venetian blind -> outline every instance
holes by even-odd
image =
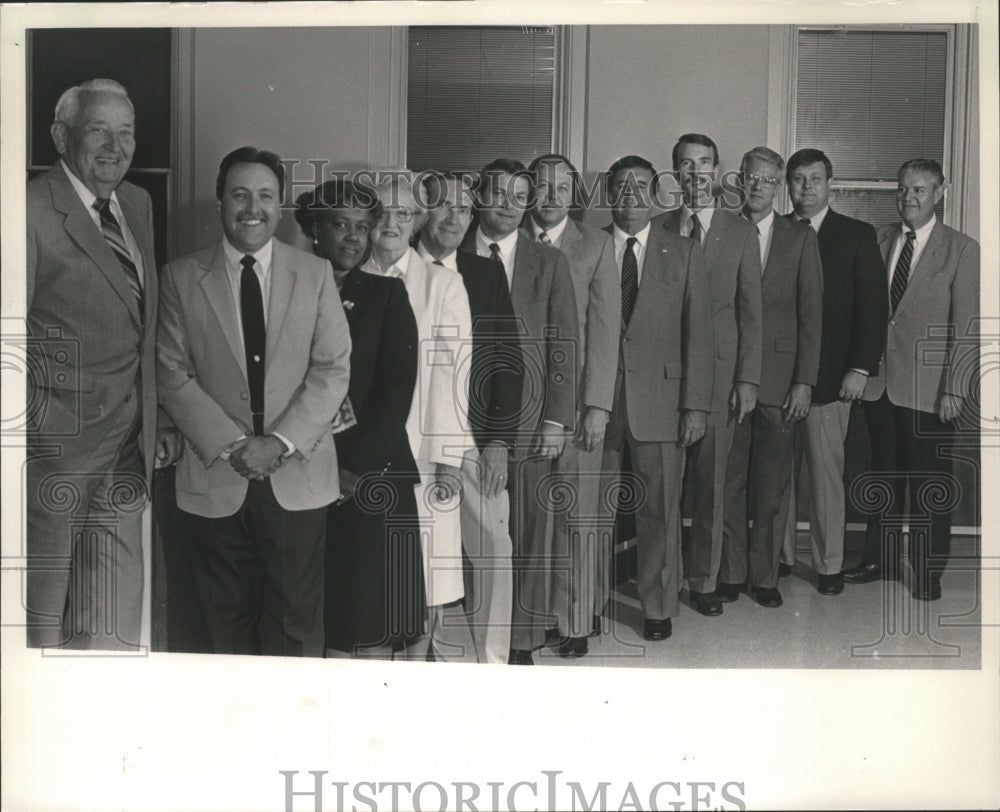
[[[832,159],[836,180],[895,181],[898,168],[905,161],[919,156],[943,161],[944,144],[947,34],[943,32],[835,31],[803,31],[799,33],[796,115],[796,148],[813,147],[821,149]]]
[[[554,35],[553,28],[415,26],[409,28],[407,133],[407,164],[412,170],[476,171],[495,157],[515,158],[527,164],[535,157],[551,151],[554,80]]]

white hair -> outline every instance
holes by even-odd
[[[107,79],[92,79],[70,88],[62,94],[56,105],[54,122],[72,126],[76,123],[79,115],[82,95],[93,93],[106,93],[123,97],[134,117],[134,107],[125,88],[115,80]]]

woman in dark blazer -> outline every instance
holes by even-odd
[[[335,435],[343,498],[329,508],[326,553],[325,624],[328,655],[346,652],[353,656],[391,658],[392,650],[421,635],[426,609],[414,484],[419,481],[405,428],[417,375],[417,327],[402,280],[365,274],[358,266],[367,258],[368,235],[379,214],[378,201],[346,180],[333,179],[298,197],[295,217],[317,255],[331,262],[352,337],[349,399],[358,423]]]

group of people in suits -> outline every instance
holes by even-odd
[[[705,134],[681,135],[671,155],[684,203],[660,216],[653,205],[661,175],[647,159],[628,154],[605,173],[612,223],[600,230],[571,217],[581,198],[582,177],[565,155],[491,161],[471,184],[463,174],[387,171],[365,185],[338,176],[297,197],[294,217],[312,245],[311,255],[275,239],[285,184],[283,163],[273,152],[242,146],[221,159],[215,190],[223,237],[202,251],[153,267],[150,198],[123,179],[134,151],[134,112],[124,87],[94,79],[64,93],[51,130],[61,161],[28,185],[28,348],[36,369],[29,393],[27,620],[29,645],[128,650],[138,644],[143,571],[139,521],[154,458],[176,468],[176,501],[192,551],[191,574],[212,651],[221,653],[402,658],[530,664],[544,645],[567,657],[584,656],[609,601],[613,539],[619,510],[635,513],[638,593],[646,641],[668,639],[686,580],[693,609],[714,617],[745,591],[761,606],[777,608],[795,521],[793,482],[797,462],[808,466],[813,556],[820,594],[903,573],[899,538],[872,516],[861,563],[844,570],[844,448],[851,405],[862,401],[872,440],[872,469],[891,479],[894,517],[916,511],[928,483],[949,471],[938,445],[972,393],[976,347],[961,341],[978,305],[978,245],[936,219],[945,181],[937,161],[916,158],[900,167],[897,200],[902,223],[879,231],[829,208],[833,167],[823,151],[802,149],[787,161],[767,147],[752,148],[740,162],[738,211],[717,206],[719,149]],[[908,545],[914,598],[936,600],[948,552],[951,517],[944,511]],[[950,325],[934,365],[913,349],[932,325]],[[786,182],[795,212],[779,217],[773,207]],[[682,540],[682,497],[693,510],[690,534]]]

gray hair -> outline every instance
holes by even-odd
[[[940,187],[944,185],[945,180],[941,165],[937,160],[922,158],[907,160],[901,166],[898,172],[897,178],[901,179],[904,173],[908,171],[928,173],[934,179],[937,186]]]
[[[750,160],[756,159],[772,165],[780,172],[784,170],[785,163],[781,156],[776,152],[765,146],[757,146],[745,153],[741,160],[740,168],[744,171]]]
[[[113,94],[123,98],[134,116],[134,107],[125,88],[115,80],[107,79],[92,79],[70,88],[60,96],[55,109],[54,123],[62,123],[68,126],[74,126],[80,113],[81,98],[84,94],[103,93]]]

